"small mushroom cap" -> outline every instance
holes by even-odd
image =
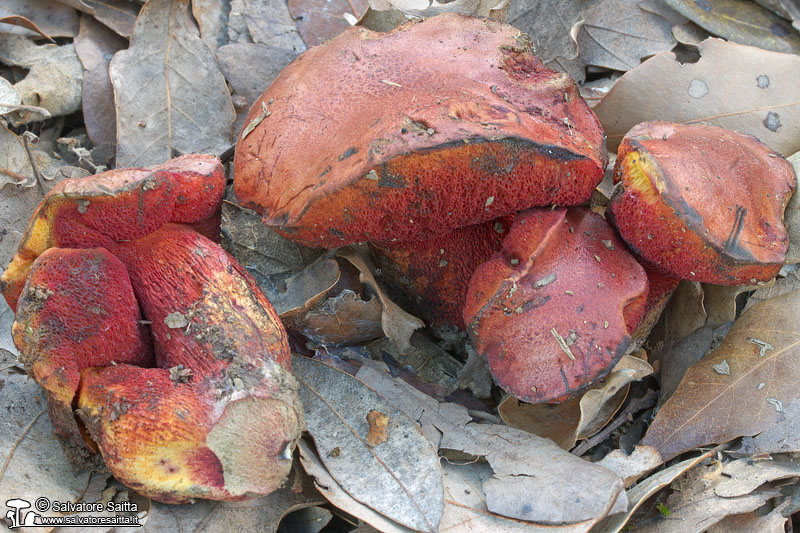
[[[27,373],[45,389],[51,420],[69,458],[77,463],[86,463],[95,452],[83,439],[72,408],[83,370],[90,367],[122,363],[151,365],[153,353],[149,335],[142,325],[140,312],[125,268],[120,261],[105,249],[70,249],[50,248],[35,260],[19,300],[12,335]]]
[[[112,247],[117,240],[133,240],[156,230],[168,221],[189,223],[207,219],[218,209],[224,192],[226,178],[220,161],[214,156],[198,154],[179,157],[157,166],[138,169],[117,169],[84,178],[64,180],[54,187],[41,202],[33,214],[11,263],[0,278],[0,291],[13,310],[31,265],[35,258],[50,247],[75,248]]]
[[[500,386],[518,399],[532,403],[559,400],[584,388],[607,373],[623,354],[630,340],[629,335],[641,318],[647,293],[647,278],[643,268],[626,249],[609,224],[600,216],[584,208],[567,209],[531,209],[518,213],[503,244],[503,249],[477,269],[470,282],[463,316],[476,350],[487,358],[492,375]]]
[[[794,170],[786,160],[753,137],[712,126],[677,124],[665,122],[647,122],[635,126],[625,137],[620,146],[613,180],[622,183],[609,204],[611,219],[624,239],[637,254],[672,277],[726,285],[745,285],[773,278],[784,263],[789,239],[783,224],[784,210],[795,187]]]
[[[428,325],[433,327],[454,326],[465,329],[462,313],[470,278],[478,266],[501,249],[503,240],[509,229],[514,216],[510,215],[496,220],[459,228],[446,235],[425,241],[381,244],[369,243],[380,269],[380,280],[387,285],[394,300],[405,309],[422,318]]]
[[[448,13],[419,22],[406,24],[386,34],[359,28],[352,28],[320,46],[309,49],[285,69],[252,107],[237,145],[235,160],[235,192],[241,203],[262,213],[266,222],[299,243],[330,248],[361,241],[425,240],[467,225],[484,222],[535,205],[577,205],[587,200],[602,177],[607,158],[602,128],[569,76],[549,69],[532,53],[529,38],[511,26],[494,21]]]

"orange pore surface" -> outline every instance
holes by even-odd
[[[442,235],[458,227],[490,220],[533,205],[576,204],[586,201],[601,178],[606,161],[603,131],[570,77],[547,68],[532,53],[528,38],[512,27],[495,21],[448,14],[405,25],[384,35],[361,28],[350,29],[321,46],[311,48],[287,67],[253,106],[246,121],[255,127],[238,140],[235,163],[235,193],[242,203],[264,214],[264,221],[300,243],[332,247],[359,241],[420,240]]]
[[[745,285],[775,277],[783,263],[788,246],[788,238],[783,223],[783,213],[795,187],[794,172],[787,161],[754,138],[711,126],[651,122],[638,125],[628,133],[620,146],[614,180],[623,184],[609,204],[611,218],[626,241],[643,258],[672,277],[726,285]]]
[[[471,279],[464,309],[464,318],[477,351],[486,356],[491,372],[498,384],[517,398],[532,403],[557,400],[582,389],[607,373],[622,355],[630,340],[629,335],[643,315],[648,285],[645,271],[627,250],[608,223],[598,215],[582,208],[549,210],[533,208],[518,214],[500,252],[479,267]],[[562,347],[557,336],[565,342],[570,351]]]

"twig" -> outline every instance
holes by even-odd
[[[38,166],[33,156],[30,146],[31,143],[38,141],[38,137],[30,131],[27,131],[22,134],[23,144],[30,163],[36,182],[37,187],[42,197],[46,196],[43,184],[43,178],[38,168]]]
[[[648,389],[647,393],[642,398],[634,398],[617,417],[600,432],[592,437],[582,442],[577,446],[571,450],[572,454],[580,456],[595,446],[601,443],[615,430],[628,421],[628,416],[633,414],[641,410],[646,409],[655,404],[657,398],[657,394],[653,389]]]
[[[0,173],[3,173],[20,182],[24,182],[26,180],[26,176],[23,175],[10,170],[5,168],[0,168]]]
[[[17,440],[12,447],[0,472],[0,480],[2,480],[13,456],[16,450],[19,445],[24,439],[35,424],[38,420],[45,412],[44,408],[43,410],[39,412],[23,431]]]

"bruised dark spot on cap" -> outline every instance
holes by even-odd
[[[343,161],[358,152],[357,148],[353,147],[348,148],[343,154],[341,154],[338,158],[339,161]]]

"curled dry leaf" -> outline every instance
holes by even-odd
[[[0,6],[0,17],[15,16],[29,20],[36,27],[32,28],[23,26],[11,26],[0,22],[0,33],[13,33],[30,37],[38,38],[41,32],[48,38],[53,37],[74,37],[78,32],[79,19],[76,11],[67,5],[49,0],[4,0]]]
[[[781,493],[775,488],[765,488],[740,497],[724,498],[715,494],[714,489],[722,480],[718,463],[707,466],[703,465],[690,471],[672,485],[676,489],[666,498],[665,507],[670,510],[669,519],[656,521],[643,530],[649,533],[673,533],[675,529],[674,525],[679,522],[681,531],[701,533],[727,516],[753,511]]]
[[[120,0],[58,0],[63,3],[67,4],[82,12],[92,16],[100,22],[121,36],[126,38],[130,38],[133,30],[137,15],[141,6],[135,2]]]
[[[522,403],[509,395],[498,407],[499,414],[506,424],[552,440],[565,450],[571,449],[579,438],[587,438],[601,429],[616,412],[627,396],[628,384],[650,375],[653,371],[652,367],[641,358],[625,354],[605,378],[582,395],[559,404],[534,404]]]
[[[192,10],[192,14],[198,25],[201,37],[211,50],[215,51],[220,47],[228,43],[228,26],[227,26],[230,10],[230,4],[228,1],[210,0],[193,0],[191,4]]]
[[[338,295],[327,300],[322,306],[307,313],[304,320],[305,326],[304,335],[315,342],[322,344],[359,344],[379,338],[384,335],[381,325],[381,319],[383,307],[379,299],[374,297],[366,301],[362,300],[351,289],[346,289]]]
[[[637,509],[652,496],[665,487],[669,485],[677,478],[711,456],[713,452],[709,451],[696,457],[679,462],[649,477],[627,490],[628,506],[627,512],[618,514],[610,517],[601,522],[598,527],[598,531],[613,533],[618,533],[623,530]]]
[[[748,513],[731,514],[710,528],[706,530],[706,533],[729,533],[735,531],[757,531],[761,533],[784,533],[786,529],[787,516],[782,515],[791,508],[791,501],[787,500],[779,505],[767,514],[763,514],[758,510]]]
[[[742,496],[750,493],[763,484],[772,481],[790,478],[800,477],[800,464],[794,461],[781,458],[764,457],[766,458],[741,458],[724,465],[722,473],[730,478],[723,478],[714,488],[714,493],[718,496],[729,498]]]
[[[387,337],[394,341],[398,349],[403,353],[410,348],[410,340],[414,331],[424,327],[423,321],[405,312],[387,297],[380,288],[372,273],[372,268],[368,253],[361,249],[350,247],[339,250],[338,256],[347,260],[359,270],[361,282],[369,285],[377,295],[383,307],[381,322],[383,330]]]
[[[189,17],[188,0],[151,0],[141,9],[129,48],[116,54],[109,67],[117,108],[117,167],[133,167],[162,163],[177,154],[200,152],[219,154],[231,144],[231,130],[235,114],[225,81],[210,50],[200,38],[197,28]]]
[[[432,444],[408,415],[389,404],[383,397],[353,377],[337,369],[307,358],[295,356],[292,363],[294,372],[301,385],[300,393],[306,413],[307,427],[313,438],[328,471],[351,496],[394,521],[417,530],[435,531],[440,520],[443,506],[443,488],[438,456]],[[384,424],[383,430],[377,429]]]
[[[284,319],[303,314],[311,309],[324,299],[340,278],[340,271],[336,260],[322,257],[301,271],[291,276],[284,281],[284,290],[274,291],[267,287],[262,287],[276,311]]]
[[[666,460],[701,445],[726,442],[740,436],[755,435],[784,419],[783,406],[798,397],[797,384],[800,378],[800,291],[795,291],[757,304],[743,314],[736,322],[721,345],[713,352],[689,368],[675,392],[657,414],[642,443],[656,447]],[[730,373],[718,373],[713,367],[727,360]]]
[[[624,135],[636,124],[649,120],[665,120],[687,123],[705,122],[742,133],[754,135],[774,150],[785,155],[800,151],[800,102],[795,98],[796,92],[791,89],[800,85],[800,56],[769,51],[716,39],[708,39],[700,45],[701,59],[694,64],[680,64],[672,52],[660,53],[622,76],[594,110],[604,127],[608,140],[608,148],[615,151]]]
[[[83,71],[72,43],[60,46],[53,44],[38,45],[26,37],[15,35],[6,35],[0,42],[0,60],[3,64],[18,66],[29,70],[26,77],[14,85],[25,105],[44,108],[54,116],[66,115],[81,108],[81,88]],[[22,108],[17,114],[10,116],[11,121],[15,126],[35,120],[41,120],[41,115]]]
[[[712,33],[728,40],[769,50],[787,53],[800,53],[800,36],[791,27],[790,23],[770,11],[759,6],[755,3],[742,0],[706,0],[699,2],[684,0],[666,0],[667,5],[675,9],[701,27]]]
[[[711,328],[715,328],[727,322],[733,321],[736,317],[737,303],[738,296],[742,293],[756,290],[762,287],[758,285],[748,286],[723,286],[703,283],[702,288],[704,294],[703,305],[707,315],[707,320],[706,324]],[[761,283],[765,286],[771,286],[772,282],[767,284]]]
[[[630,487],[644,475],[663,464],[663,459],[655,448],[648,446],[636,446],[633,452],[629,455],[619,448],[609,453],[601,460],[596,463],[614,472],[622,478],[626,488]]]
[[[54,43],[55,41],[35,24],[32,21],[25,17],[17,15],[13,15],[7,16],[0,17],[0,31],[7,25],[14,26],[18,28],[23,28],[31,31],[41,37],[43,37]]]

